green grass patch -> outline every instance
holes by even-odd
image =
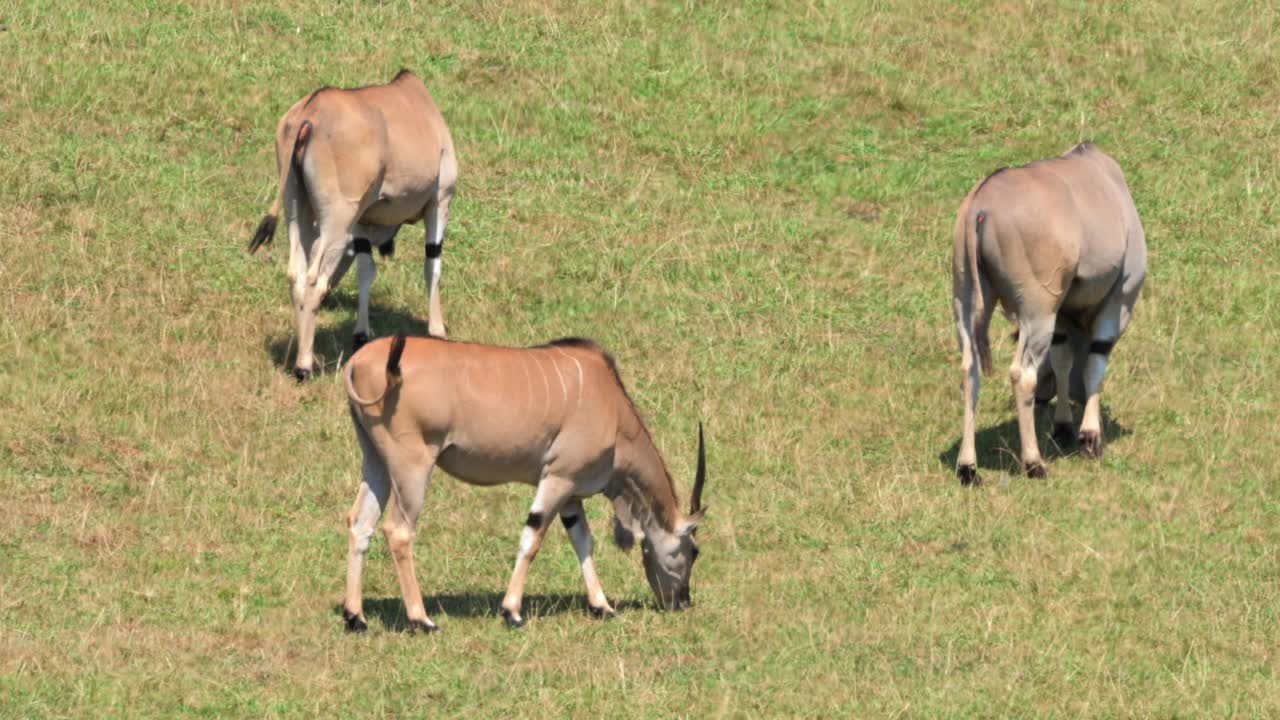
[[[1258,2],[667,3],[275,3],[19,0],[0,9],[0,479],[0,717],[626,716],[1265,717],[1280,713],[1275,651],[1280,645],[1280,463],[1274,450],[1278,342],[1273,268],[1280,264],[1277,8]],[[416,545],[420,581],[442,636],[408,636],[388,551],[377,536],[365,576],[372,631],[347,637],[337,614],[345,566],[344,514],[353,498],[360,461],[335,375],[298,388],[280,365],[293,333],[284,276],[285,242],[250,258],[241,249],[275,194],[273,131],[281,113],[315,86],[385,82],[403,65],[426,79],[452,128],[462,171],[444,258],[444,306],[453,337],[515,345],[586,334],[610,348],[684,491],[692,479],[697,420],[707,423],[710,476],[692,613],[654,611],[638,560],[609,546],[605,503],[587,503],[603,585],[625,612],[609,623],[589,619],[571,546],[557,533],[532,568],[526,631],[506,632],[497,614],[531,493],[527,488],[476,489],[436,476]],[[1105,459],[1051,458],[1047,483],[1018,476],[1016,425],[1002,371],[985,382],[978,431],[988,485],[962,492],[952,474],[962,421],[949,278],[952,219],[962,195],[988,171],[1061,152],[1083,138],[1098,141],[1125,169],[1148,234],[1151,273],[1133,325],[1114,355],[1103,403],[1112,433]],[[380,335],[423,325],[422,228],[408,227],[373,289],[373,327]],[[356,294],[351,279],[322,312],[317,350],[331,366],[348,353]],[[1005,323],[992,329],[998,366],[1011,356]]]

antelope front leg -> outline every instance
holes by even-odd
[[[523,531],[513,573],[502,603],[502,613],[508,625],[514,629],[524,626],[524,620],[521,614],[523,593],[531,562],[538,552],[551,521],[571,495],[573,487],[572,481],[549,475],[541,479]]]
[[[428,287],[428,310],[429,316],[428,331],[431,336],[441,338],[446,337],[446,330],[443,318],[440,294],[440,281],[442,261],[442,252],[452,195],[451,190],[436,199],[428,208],[424,220],[426,230],[424,279]]]
[[[376,277],[376,268],[372,255],[372,248],[368,239],[356,239],[354,245],[354,249],[358,270],[358,280],[359,284],[356,328],[353,335],[353,353],[367,343],[371,334],[369,319],[369,306],[371,289]]]
[[[1057,398],[1054,414],[1054,427],[1053,436],[1060,448],[1067,448],[1074,437],[1073,417],[1069,392],[1071,371],[1073,366],[1074,350],[1069,341],[1069,335],[1065,326],[1059,323],[1052,338],[1050,357],[1055,379]]]
[[[616,613],[608,602],[594,567],[592,556],[593,540],[582,503],[576,499],[570,501],[560,513],[561,520],[569,536],[579,560],[587,590],[588,602],[591,612],[598,617],[611,616]]]
[[[1085,389],[1087,398],[1079,438],[1081,451],[1086,457],[1099,458],[1103,455],[1103,441],[1101,429],[1100,394],[1109,359],[1109,355],[1121,330],[1121,303],[1117,298],[1108,301],[1093,323],[1088,358],[1086,362],[1084,377]]]

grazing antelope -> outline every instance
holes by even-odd
[[[997,300],[1017,326],[1017,346],[1010,373],[1017,410],[1024,470],[1032,477],[1047,476],[1035,435],[1033,407],[1039,369],[1048,354],[1056,382],[1055,437],[1064,444],[1070,441],[1073,423],[1069,394],[1073,358],[1084,357],[1085,408],[1078,439],[1084,455],[1100,457],[1103,451],[1099,395],[1111,349],[1127,327],[1146,275],[1146,248],[1143,228],[1120,167],[1092,143],[1084,143],[1057,157],[997,171],[979,183],[962,202],[954,225],[953,300],[963,370],[964,426],[956,473],[963,485],[976,484],[975,414],[979,393],[979,365],[987,374],[992,369],[987,329]]]
[[[368,297],[376,272],[371,250],[376,245],[384,256],[390,254],[399,225],[423,219],[426,231],[425,279],[428,285],[429,333],[443,338],[445,332],[439,296],[442,245],[458,172],[451,135],[431,95],[420,79],[403,69],[389,84],[353,89],[320,88],[293,105],[278,122],[276,152],[280,184],[277,197],[247,247],[250,254],[274,237],[279,212],[283,205],[290,242],[288,277],[298,333],[298,350],[293,373],[301,382],[312,374],[316,312],[327,291],[337,284],[355,258],[358,265],[359,292],[354,344],[357,349],[369,338]]]
[[[355,431],[363,451],[363,479],[348,517],[349,549],[344,615],[349,631],[363,631],[367,627],[362,608],[361,575],[370,537],[391,496],[396,499],[382,526],[394,559],[410,627],[430,632],[439,629],[426,613],[415,574],[412,552],[416,524],[434,466],[469,483],[488,486],[517,482],[537,487],[522,535],[514,570],[501,607],[509,626],[522,626],[522,596],[529,568],[554,517],[559,515],[578,557],[593,614],[613,614],[591,561],[593,543],[581,500],[602,493],[613,503],[615,542],[627,550],[641,534],[642,558],[648,581],[662,609],[675,610],[690,606],[690,572],[699,552],[694,536],[705,511],[700,502],[705,478],[705,454],[700,427],[697,466],[689,515],[681,514],[673,480],[644,423],[623,386],[612,357],[592,341],[572,338],[533,348],[510,348],[401,336],[371,342],[353,356],[344,375]]]

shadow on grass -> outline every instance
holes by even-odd
[[[1012,413],[1003,424],[978,430],[975,437],[978,467],[980,471],[1004,471],[1014,474],[1022,474],[1019,435],[1016,413]],[[1052,460],[1078,453],[1078,445],[1074,439],[1063,448],[1051,437],[1054,426],[1052,404],[1037,402],[1035,410],[1037,437],[1041,453],[1052,474]],[[1101,410],[1104,451],[1115,440],[1130,434],[1132,431],[1112,419],[1107,408],[1103,406]],[[956,422],[956,438],[950,446],[938,456],[939,461],[950,471],[954,472],[958,457],[962,424]],[[1074,431],[1078,433],[1083,407],[1074,406]]]
[[[324,324],[318,321],[315,335],[316,377],[329,375],[338,369],[340,360],[345,361],[353,352],[353,336],[356,320],[354,316],[358,302],[358,293],[353,289],[348,291],[340,287],[329,294],[322,303],[322,309],[350,311],[351,317],[337,324]],[[428,334],[427,322],[399,309],[387,307],[371,300],[369,314],[373,339],[402,332],[411,336],[424,336]],[[286,335],[272,334],[264,338],[264,349],[271,357],[274,365],[282,371],[291,372],[296,351],[296,328],[291,327]]]
[[[496,620],[501,619],[501,603],[504,596],[500,593],[463,593],[459,594],[442,594],[423,598],[427,613],[439,623],[440,616],[470,618],[490,617]],[[527,619],[552,616],[568,612],[575,612],[593,620],[584,594],[566,594],[538,595],[525,595],[521,614]],[[398,597],[366,598],[364,605],[366,618],[371,622],[377,619],[387,630],[404,631],[409,629],[402,599]],[[644,603],[628,600],[616,600],[611,603],[618,614],[646,607]],[[340,603],[334,606],[335,615],[342,617],[343,607]]]

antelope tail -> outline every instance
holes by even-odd
[[[406,338],[404,334],[398,334],[393,338],[387,359],[386,370],[386,383],[382,391],[373,399],[362,399],[355,389],[353,376],[356,364],[354,360],[348,363],[344,378],[346,390],[349,398],[355,403],[362,406],[370,406],[381,402],[392,388],[400,384],[402,378],[400,362],[406,343]]]
[[[992,364],[988,331],[992,308],[986,307],[983,289],[984,279],[979,265],[981,237],[988,217],[986,210],[980,210],[975,213],[967,213],[965,242],[967,259],[967,270],[970,276],[973,342],[983,374],[991,374]]]
[[[963,202],[956,220],[953,265],[954,295],[963,351],[976,361],[984,374],[990,374],[992,366],[988,332],[994,299],[990,284],[983,275],[980,261],[981,243],[988,216],[987,210],[975,209],[977,194],[975,189]]]
[[[706,458],[702,424],[699,420],[698,431],[698,447],[696,473],[691,498],[691,515],[696,513],[703,508],[702,501],[702,494],[706,477]]]
[[[276,232],[278,218],[283,202],[283,196],[289,180],[301,158],[311,134],[312,128],[310,121],[303,121],[298,130],[287,142],[283,153],[277,157],[280,173],[279,184],[274,201],[268,212],[262,219],[246,249],[249,254],[253,254],[262,246],[272,241]]]

